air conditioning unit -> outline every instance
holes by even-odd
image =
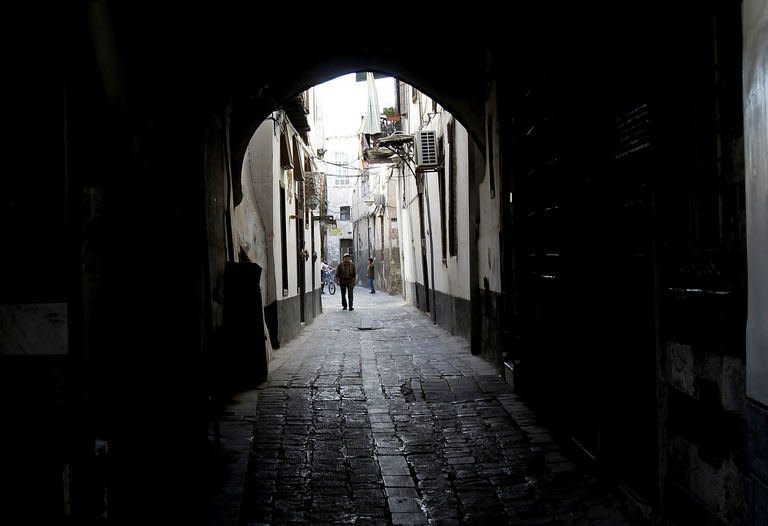
[[[437,134],[434,130],[424,130],[417,133],[414,140],[416,168],[426,169],[439,166]]]

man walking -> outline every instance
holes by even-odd
[[[375,293],[374,285],[375,269],[373,256],[368,258],[367,274],[370,293],[373,294]]]
[[[341,294],[341,299],[343,310],[347,310],[347,303],[350,311],[354,311],[353,304],[354,288],[356,281],[356,271],[350,255],[349,253],[344,253],[342,262],[337,266],[336,273],[336,279],[340,286]]]

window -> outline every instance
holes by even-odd
[[[351,159],[349,154],[345,152],[334,152],[334,159],[332,163],[332,171],[331,175],[334,175],[334,187],[349,187],[352,183],[350,176],[352,171],[349,166]]]
[[[349,221],[350,219],[351,211],[351,207],[349,206],[341,206],[340,209],[340,214],[339,219]]]
[[[349,177],[342,177],[336,176],[335,179],[335,185],[333,186],[340,187],[345,187],[350,186],[351,182]]]

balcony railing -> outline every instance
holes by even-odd
[[[382,129],[381,137],[386,137],[391,135],[396,132],[401,131],[401,124],[399,115],[395,115],[391,116],[383,116],[381,119],[381,131]]]

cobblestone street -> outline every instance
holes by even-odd
[[[246,472],[242,479],[241,524],[328,523],[384,524],[627,524],[610,493],[563,455],[551,437],[488,362],[470,354],[468,343],[432,324],[429,316],[403,304],[402,299],[381,293],[372,295],[358,286],[354,312],[341,311],[339,295],[323,296],[324,314],[304,328],[300,336],[274,353],[269,380],[261,389],[250,392],[236,416],[253,430]]]

